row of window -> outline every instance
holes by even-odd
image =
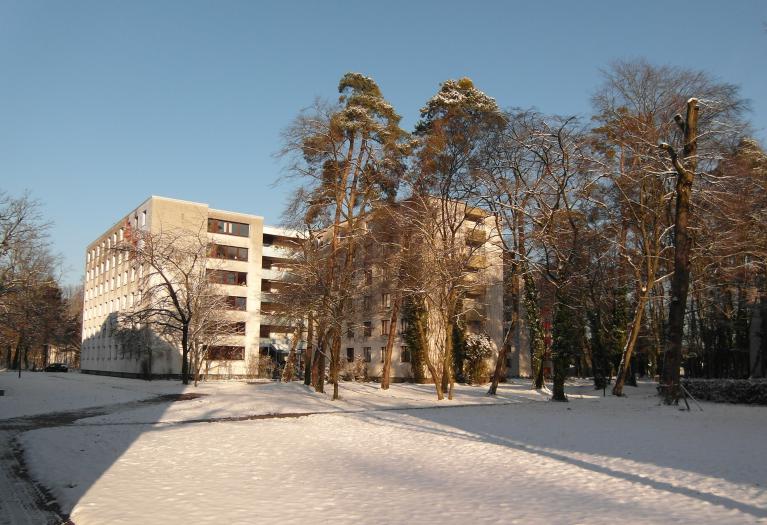
[[[390,319],[380,319],[380,336],[388,336],[391,329],[396,329],[396,323],[392,328]],[[364,321],[362,324],[362,337],[372,337],[373,333],[373,321]],[[347,323],[346,337],[351,339],[355,337],[354,325],[351,323]],[[402,318],[399,323],[400,329],[400,335],[406,328],[406,321]]]
[[[225,306],[230,309],[235,310],[245,311],[247,308],[247,298],[238,296],[229,296],[225,297]]]
[[[244,346],[217,345],[215,346],[206,346],[207,358],[213,360],[244,360],[244,354],[245,350]]]
[[[123,261],[123,253],[119,252],[116,256],[113,254],[111,258],[107,258],[99,264],[95,265],[93,268],[86,271],[86,281],[94,279],[100,275],[108,272],[112,269],[116,269]],[[129,258],[128,253],[124,253],[126,262]]]
[[[85,300],[89,300],[99,296],[107,292],[112,291],[121,287],[135,281],[138,273],[138,279],[143,278],[143,266],[140,266],[138,272],[137,272],[135,267],[131,268],[129,281],[129,273],[126,269],[123,273],[118,273],[110,279],[106,279],[101,283],[92,287],[87,289],[85,293]]]
[[[400,348],[399,359],[401,363],[409,363],[411,360],[411,356],[410,351],[407,346],[401,346]],[[362,357],[364,361],[370,363],[372,360],[371,351],[371,347],[362,347]],[[352,362],[355,358],[355,348],[349,346],[346,350],[347,361]],[[380,362],[384,362],[386,347],[380,347]]]
[[[117,243],[123,241],[125,236],[125,232],[124,228],[120,228],[98,246],[90,250],[86,255],[86,263],[89,263],[106,254],[109,249],[117,245]],[[134,215],[133,227],[145,227],[147,222],[147,211],[143,210],[140,215],[138,213]],[[131,226],[130,221],[127,226]]]
[[[387,292],[383,292],[381,295],[381,308],[387,309],[391,308],[392,303],[391,300],[391,293]],[[368,295],[362,296],[362,307],[364,311],[370,311],[372,308],[372,296]]]
[[[213,258],[241,261],[248,261],[248,249],[239,247],[215,244],[210,244],[208,255]]]
[[[219,284],[238,285],[247,286],[247,273],[243,272],[208,269],[207,272],[207,277],[210,282]]]
[[[210,218],[208,220],[208,232],[213,233],[224,234],[245,237],[249,237],[249,225],[244,223],[240,223],[218,219]]]
[[[103,316],[133,307],[136,304],[141,302],[142,295],[140,291],[124,295],[115,299],[110,300],[92,307],[85,309],[83,316],[83,321],[88,321],[95,318],[99,318]]]

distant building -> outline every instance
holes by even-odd
[[[153,196],[121,218],[87,247],[85,261],[83,337],[80,367],[83,372],[131,377],[146,376],[177,377],[181,370],[181,351],[164,341],[150,339],[151,353],[125,348],[111,330],[114,320],[121,312],[132,308],[138,299],[143,269],[112,249],[137,229],[153,233],[171,229],[205,232],[211,245],[208,264],[214,268],[215,281],[227,297],[232,320],[244,329],[230,336],[223,348],[211,348],[210,376],[251,377],[263,372],[264,356],[269,356],[273,361],[284,362],[294,329],[281,315],[286,298],[285,283],[290,274],[291,251],[298,237],[296,233],[264,225],[263,217],[211,208],[206,204]],[[392,380],[412,380],[409,351],[402,336],[402,318],[391,324],[391,285],[382,266],[372,263],[364,271],[354,315],[342,340],[342,358],[350,362],[359,357],[366,361],[369,378],[381,377],[383,351],[389,331],[395,331],[392,365]],[[465,322],[466,332],[487,333],[500,349],[504,343],[504,301],[509,299],[503,283],[504,265],[501,251],[493,241],[494,220],[478,210],[467,210],[468,226],[465,242],[473,247],[475,253],[469,265]],[[530,375],[526,339],[521,328],[509,338],[511,348],[507,367],[509,375]]]
[[[139,284],[144,270],[110,250],[136,229],[156,233],[164,229],[185,229],[194,233],[206,230],[211,244],[218,247],[209,254],[210,263],[215,265],[217,282],[229,299],[232,321],[244,324],[242,334],[232,334],[224,349],[211,348],[211,357],[219,357],[211,368],[212,374],[233,377],[255,376],[258,372],[259,355],[269,355],[277,359],[287,353],[291,328],[277,316],[268,314],[275,306],[273,298],[285,273],[291,234],[281,229],[265,226],[260,216],[213,209],[205,204],[153,196],[120,219],[86,248],[85,289],[81,366],[82,372],[136,377],[148,374],[167,377],[181,375],[181,355],[179,350],[157,341],[152,343],[151,363],[146,354],[123,347],[111,332],[109,320],[133,306],[141,292]]]

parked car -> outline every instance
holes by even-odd
[[[62,363],[52,363],[46,367],[44,368],[45,372],[68,372],[68,366]]]

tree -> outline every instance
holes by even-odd
[[[341,95],[337,105],[316,104],[312,112],[301,114],[283,135],[284,143],[282,154],[294,158],[289,172],[303,181],[290,208],[290,223],[309,231],[308,242],[324,246],[324,271],[317,281],[324,292],[317,311],[317,351],[323,352],[322,343],[330,348],[330,378],[334,386],[333,399],[339,398],[338,382],[341,363],[340,354],[341,336],[355,289],[355,260],[364,230],[364,217],[379,204],[393,199],[404,168],[403,160],[408,150],[407,135],[399,126],[400,117],[384,98],[377,84],[370,78],[357,73],[347,73],[340,80],[338,90]]]
[[[140,331],[147,328],[152,335],[181,350],[182,358],[181,377],[183,384],[188,384],[191,372],[195,371],[195,384],[207,351],[222,337],[231,332],[228,328],[232,325],[222,315],[225,305],[224,297],[208,277],[208,242],[204,232],[194,234],[184,230],[163,230],[156,233],[139,230],[134,232],[113,249],[132,259],[141,270],[138,297],[132,308],[123,313],[117,321],[119,328],[133,333],[146,342],[146,333]]]
[[[724,145],[732,141],[732,130],[742,126],[739,121],[744,105],[734,86],[713,81],[705,73],[666,66],[656,66],[640,61],[616,62],[604,73],[604,84],[593,97],[597,126],[594,130],[594,149],[600,156],[607,188],[603,202],[603,236],[616,247],[621,271],[615,286],[628,290],[633,298],[633,318],[629,326],[613,393],[621,396],[623,384],[651,295],[661,290],[662,283],[671,273],[667,271],[672,246],[681,247],[685,234],[673,229],[684,229],[681,220],[673,220],[672,215],[677,212],[683,220],[688,185],[677,186],[677,197],[684,197],[674,207],[668,185],[669,174],[676,173],[678,167],[667,154],[671,151],[683,132],[678,126],[683,118],[675,114],[689,97],[697,96],[705,100],[710,112],[700,123],[709,151],[700,163],[710,167]],[[678,317],[675,321],[680,346],[671,353],[681,352],[681,331],[679,320],[683,321],[685,304],[674,304]],[[659,149],[657,144],[667,144]]]
[[[49,251],[48,224],[42,220],[38,203],[27,194],[15,199],[0,191],[0,329],[6,352],[6,366],[18,369],[20,377],[22,366],[28,369],[31,359],[35,366],[42,365],[44,356],[40,355],[40,359],[32,359],[30,352],[53,342],[56,337],[62,310],[61,292],[55,279],[56,261]]]

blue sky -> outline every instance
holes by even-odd
[[[288,188],[272,185],[280,173],[280,161],[272,156],[280,147],[279,132],[316,97],[335,98],[338,79],[349,70],[372,76],[402,116],[405,127],[412,128],[420,108],[445,79],[467,76],[503,106],[534,106],[546,113],[589,115],[591,94],[600,82],[600,71],[613,60],[644,57],[651,62],[705,70],[717,78],[742,86],[742,95],[752,100],[751,120],[763,144],[767,135],[767,2],[606,1],[474,2],[431,1],[343,2],[86,1],[50,2],[0,0],[0,189],[18,195],[27,188],[43,205],[44,214],[53,222],[54,249],[64,257],[66,283],[80,280],[85,244],[151,194],[211,203],[213,207],[263,215],[269,223],[278,224]],[[688,47],[682,24],[689,24],[695,35]]]

